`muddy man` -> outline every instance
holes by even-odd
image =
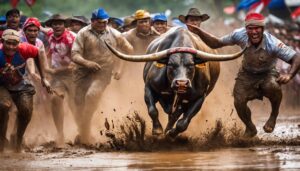
[[[37,47],[34,46],[27,43],[20,43],[20,36],[18,32],[12,29],[8,29],[3,32],[1,40],[2,44],[0,48],[0,152],[2,152],[7,141],[6,136],[7,127],[9,116],[9,111],[14,102],[18,110],[17,115],[17,128],[16,137],[13,141],[14,148],[16,152],[20,152],[22,143],[23,136],[28,125],[31,119],[33,107],[33,95],[35,94],[35,90],[33,86],[24,79],[25,70],[26,62],[29,58],[33,58],[36,64],[41,76],[41,82],[47,89],[50,94],[52,92],[49,85],[48,81],[44,77],[44,65],[43,61],[39,59],[40,53]]]
[[[245,19],[245,28],[236,29],[231,33],[221,38],[218,38],[208,33],[197,27],[188,24],[189,30],[200,36],[205,43],[212,48],[218,48],[229,45],[237,45],[241,47],[248,47],[244,54],[242,65],[238,73],[234,87],[233,93],[234,99],[234,104],[238,115],[246,127],[244,135],[246,137],[252,137],[257,134],[257,130],[251,119],[251,111],[247,105],[248,101],[256,99],[262,100],[263,97],[267,97],[271,101],[272,111],[270,116],[263,128],[265,132],[269,133],[273,132],[278,114],[282,96],[281,84],[286,84],[293,78],[299,69],[300,61],[300,54],[295,52],[295,51],[267,32],[264,32],[264,28],[265,24],[263,15],[256,13],[249,13]],[[278,57],[287,63],[291,64],[291,68],[287,74],[281,74],[276,71],[275,66]]]

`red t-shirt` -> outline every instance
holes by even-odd
[[[20,43],[18,46],[18,50],[20,55],[25,61],[29,58],[34,58],[38,57],[38,48],[28,43]],[[6,62],[11,63],[13,58],[13,56],[10,57],[6,56]],[[2,46],[1,50],[3,48]]]

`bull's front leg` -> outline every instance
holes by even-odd
[[[178,119],[183,112],[181,107],[182,106],[178,105],[173,113],[170,113],[168,116],[168,122],[165,130],[165,134],[168,134],[168,130],[169,131],[171,130]]]
[[[145,94],[144,98],[148,109],[148,112],[152,120],[153,127],[152,130],[152,135],[159,135],[163,133],[163,129],[160,122],[158,118],[158,111],[155,105],[157,102],[158,101],[156,97],[154,97],[154,93],[151,89],[149,85],[145,85]]]
[[[177,136],[179,133],[184,132],[187,128],[191,120],[198,112],[201,108],[205,98],[205,95],[194,102],[191,106],[184,114],[183,118],[178,121],[175,128],[171,129],[167,134],[167,136],[169,136],[173,138]]]

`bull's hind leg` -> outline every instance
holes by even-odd
[[[194,104],[189,107],[187,111],[184,114],[183,118],[178,121],[175,128],[173,128],[169,131],[168,131],[167,135],[174,138],[175,137],[180,133],[185,131],[187,128],[191,120],[198,112],[200,110],[205,98],[206,97],[202,97],[197,100],[196,100]]]
[[[144,98],[148,109],[148,112],[152,120],[153,127],[152,130],[152,135],[159,135],[163,133],[163,129],[159,120],[158,115],[158,111],[155,105],[157,102],[158,101],[150,87],[146,85],[145,88],[145,94]]]

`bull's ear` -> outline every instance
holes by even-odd
[[[202,59],[194,57],[194,63],[197,64],[201,64],[207,62],[202,60]]]
[[[159,63],[167,65],[168,63],[169,58],[167,57],[168,58],[164,58],[157,61],[157,63]]]

